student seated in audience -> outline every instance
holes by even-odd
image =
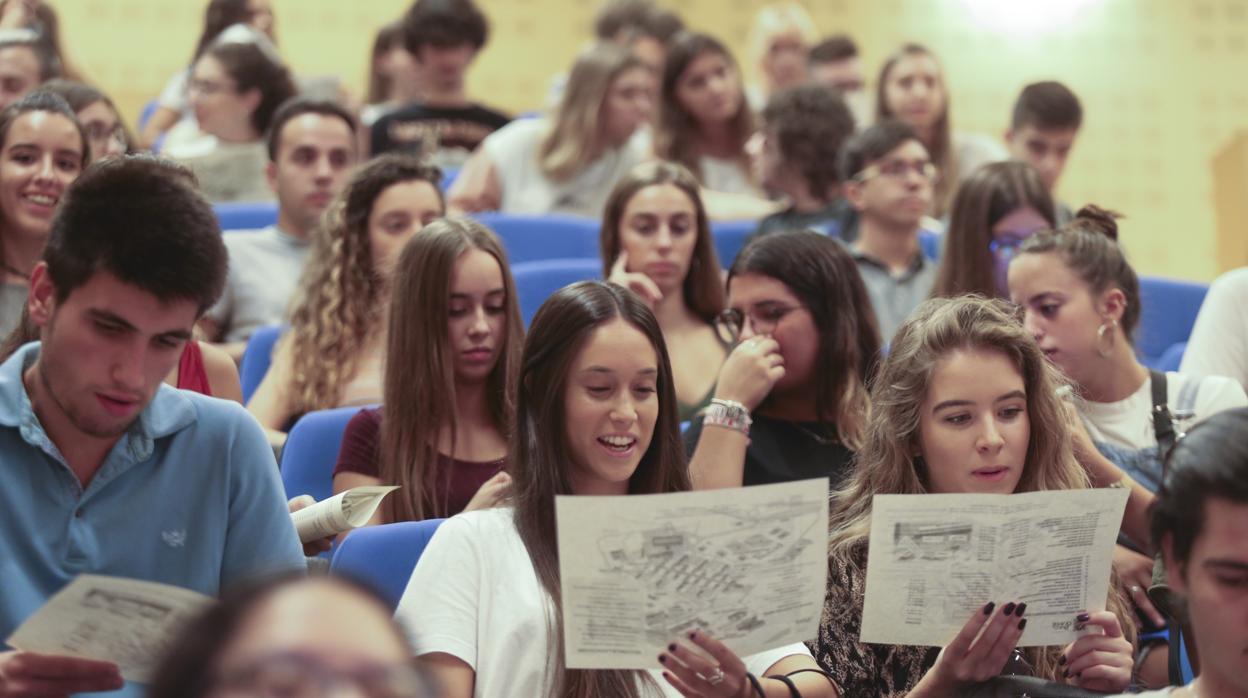
[[[369,128],[383,115],[418,100],[420,94],[419,65],[404,44],[404,25],[402,21],[394,21],[381,28],[376,34],[370,55],[370,65],[367,82],[368,86],[365,98],[366,103],[361,111],[360,122]]]
[[[706,34],[680,33],[669,45],[662,81],[659,122],[654,141],[655,152],[660,158],[682,164],[692,172],[705,189],[726,193],[760,195],[757,183],[753,181],[746,145],[755,130],[753,114],[746,100],[740,72],[730,51],[720,41]]]
[[[142,157],[106,159],[90,168],[72,186],[56,218],[44,258],[31,273],[29,311],[43,342],[25,346],[0,366],[0,505],[6,513],[0,526],[0,559],[5,560],[4,594],[0,598],[0,636],[6,636],[80,573],[102,573],[181,586],[211,595],[247,577],[268,572],[307,569],[288,511],[271,450],[255,421],[239,406],[161,385],[180,357],[197,319],[221,291],[226,271],[226,254],[212,209],[192,187],[186,170],[170,163]],[[59,695],[115,689],[123,685],[118,667],[107,662],[13,651],[0,653],[0,694],[11,696]]]
[[[1026,598],[995,598],[993,589],[967,602],[982,605],[945,648],[860,643],[872,499],[877,494],[966,493],[1008,493],[1087,488],[1089,479],[1072,454],[1068,415],[1056,392],[1061,379],[1004,302],[964,297],[926,301],[899,329],[873,386],[870,425],[852,477],[833,500],[827,595],[818,639],[811,644],[820,666],[830,673],[846,696],[970,696],[977,684],[1004,673],[1031,675],[1100,692],[1123,691],[1132,680],[1134,625],[1124,600],[1111,588],[1107,610],[1088,609],[1068,619],[1081,629],[1086,625],[1098,628],[1065,647],[1015,648],[1026,624]]]
[[[393,269],[404,243],[421,228],[445,213],[438,170],[408,155],[393,154],[376,157],[354,172],[328,209],[322,224],[316,227],[291,312],[291,326],[275,348],[271,366],[247,407],[267,430],[275,447],[284,443],[286,430],[305,412],[342,406],[376,403],[382,398],[382,371],[387,332],[386,315]]]
[[[930,214],[939,219],[946,216],[959,183],[982,164],[1007,159],[1007,153],[1000,144],[985,136],[952,131],[948,90],[940,63],[932,51],[921,44],[907,43],[884,61],[877,81],[875,115],[877,122],[899,118],[914,129],[937,169]]]
[[[919,243],[921,224],[931,204],[937,170],[916,131],[901,121],[886,121],[871,127],[849,140],[843,148],[840,167],[844,195],[859,215],[858,236],[852,244],[853,256],[870,296],[883,338],[887,342],[908,314],[930,295],[937,273],[937,264],[923,256]]]
[[[678,33],[684,29],[683,20],[674,12],[660,6],[651,0],[605,0],[595,18],[594,27],[595,36],[599,42],[612,42],[628,49],[649,66],[657,79],[661,77],[666,57],[666,44]]]
[[[854,210],[842,196],[838,162],[843,143],[854,134],[854,121],[844,101],[838,94],[816,85],[804,85],[780,91],[771,98],[762,114],[762,146],[760,160],[762,184],[769,193],[783,195],[789,200],[789,207],[760,220],[758,235],[795,230],[809,229],[850,242],[857,235],[857,217]]]
[[[1076,95],[1062,83],[1051,81],[1030,84],[1024,88],[1015,102],[1010,128],[1004,136],[1011,158],[1029,163],[1037,169],[1055,202],[1058,181],[1063,172],[1082,123],[1082,107]],[[1067,205],[1057,202],[1057,225],[1063,225],[1073,219],[1073,213]]]
[[[858,47],[849,35],[839,34],[824,39],[810,49],[808,56],[807,71],[811,82],[838,91],[853,114],[856,128],[864,128],[872,122],[870,111],[871,107]]]
[[[419,99],[380,118],[371,128],[373,154],[398,150],[419,154],[444,168],[459,168],[488,136],[511,121],[507,115],[469,99],[466,88],[466,72],[488,39],[488,24],[485,16],[471,0],[417,0],[403,19],[403,42],[407,52],[414,58],[420,82]]]
[[[131,152],[134,140],[113,102],[107,95],[91,85],[56,79],[43,84],[40,88],[61,96],[75,113],[87,134],[91,162],[107,157],[116,157]]]
[[[65,192],[89,161],[89,146],[85,132],[67,103],[53,93],[35,91],[0,112],[0,264],[3,282],[0,286],[0,336],[8,335],[18,325],[27,300],[28,287],[33,269],[42,257],[56,210]]]
[[[200,323],[205,337],[219,344],[236,361],[240,361],[249,338],[261,326],[282,322],[293,296],[310,249],[313,232],[344,183],[357,159],[355,122],[350,113],[336,103],[299,97],[284,103],[274,115],[267,137],[268,162],[264,173],[279,205],[277,223],[258,231],[228,231],[224,237],[231,259],[225,292]]]
[[[869,404],[866,392],[879,355],[880,340],[866,291],[850,256],[840,242],[807,230],[752,240],[740,253],[728,273],[728,307],[718,324],[725,340],[736,344],[720,371],[711,406],[689,428],[684,437],[693,455],[690,466],[695,489],[710,489],[826,477],[836,487],[849,472],[854,453],[861,447]]]
[[[187,165],[196,173],[205,196],[213,203],[233,201],[267,201],[273,199],[273,192],[265,178],[266,155],[264,137],[279,106],[295,95],[295,87],[290,74],[268,45],[252,42],[218,42],[205,50],[193,67],[189,85],[190,102],[199,130],[191,141],[175,142],[171,134],[163,150],[171,157]]]
[[[654,316],[635,294],[608,282],[581,282],[558,291],[542,305],[532,322],[521,361],[510,472],[514,480],[509,507],[466,512],[444,522],[419,560],[395,616],[419,632],[415,652],[442,684],[445,698],[476,696],[744,696],[751,690],[750,672],[771,695],[789,695],[782,681],[760,677],[816,668],[809,654],[800,643],[741,658],[696,627],[694,643],[719,660],[698,659],[684,642],[658,655],[667,672],[574,670],[564,667],[554,502],[557,495],[616,495],[673,492],[689,489],[688,473],[680,447],[673,378],[662,333]],[[804,672],[790,679],[806,698],[837,695],[826,677]],[[628,434],[626,447],[610,446],[604,439]]]
[[[389,496],[370,524],[448,517],[457,513],[497,505],[509,481],[505,472],[508,436],[513,423],[515,380],[524,335],[515,288],[500,240],[482,225],[465,217],[433,221],[405,244],[395,269],[390,309],[382,408],[366,408],[350,420],[344,434],[333,479],[335,493],[363,485],[398,485],[403,488]]]
[[[368,587],[340,577],[313,577],[282,576],[242,586],[232,591],[184,627],[159,664],[148,694],[149,698],[221,698],[225,696],[292,697],[310,698],[335,695],[347,685],[371,698],[431,698],[438,695],[428,676],[411,662],[411,647],[403,629],[393,621],[388,606]]]
[[[190,67],[181,70],[169,79],[157,100],[157,106],[140,133],[139,145],[145,149],[153,148],[168,131],[184,119],[193,115],[189,99],[189,85],[193,66],[203,54],[227,29],[241,25],[265,37],[271,42],[276,42],[274,30],[274,15],[269,0],[209,0],[205,8],[203,26],[191,58]]]
[[[27,30],[0,31],[0,110],[16,102],[46,81],[61,76],[54,58],[41,43],[37,35]]]
[[[961,184],[952,205],[949,224],[944,235],[944,249],[932,295],[940,298],[974,293],[987,297],[1009,297],[1006,275],[1009,264],[1024,241],[1036,232],[1057,227],[1054,202],[1039,173],[1028,163],[1013,161],[984,164]]]
[[[818,39],[819,34],[807,10],[798,2],[781,2],[767,5],[761,8],[755,17],[747,38],[747,49],[753,69],[757,71],[757,82],[748,92],[749,102],[755,110],[762,110],[766,103],[781,90],[805,83],[808,79],[807,62],[809,49]]]
[[[59,17],[50,0],[4,0],[0,5],[0,31],[22,29],[32,31],[37,42],[40,58],[44,63],[44,81],[58,77],[77,82],[86,82],[85,77],[68,54],[61,39]]]
[[[679,421],[687,421],[709,404],[716,378],[730,346],[716,333],[715,322],[725,306],[725,294],[708,220],[693,175],[680,165],[658,161],[639,165],[615,187],[607,206],[601,229],[601,246],[604,277],[637,293],[655,313],[671,353]]]
[[[1248,576],[1248,438],[1248,409],[1236,408],[1211,417],[1178,442],[1168,460],[1168,473],[1162,483],[1152,515],[1152,534],[1155,545],[1162,551],[1167,586],[1182,600],[1187,650],[1199,673],[1189,685],[1131,695],[1146,698],[1248,697],[1248,597],[1243,592]]]
[[[499,211],[526,214],[565,213],[600,218],[607,198],[615,183],[637,164],[649,157],[649,141],[642,127],[649,123],[653,105],[654,79],[648,67],[632,53],[612,44],[599,44],[579,57],[572,69],[563,98],[553,118],[519,120],[490,135],[465,166],[447,194],[453,212]]]
[[[1226,273],[1214,280],[1209,289],[1195,321],[1181,364],[1180,372],[1189,375],[1220,375],[1234,378],[1248,391],[1248,268],[1239,268]]]

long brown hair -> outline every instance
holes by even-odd
[[[928,57],[937,65],[939,72],[939,82],[943,100],[941,113],[933,127],[930,141],[923,141],[932,162],[937,166],[938,172],[933,191],[933,215],[940,218],[947,211],[960,178],[959,166],[952,142],[949,95],[942,67],[938,58],[931,50],[922,44],[910,42],[904,44],[886,59],[881,68],[876,87],[876,123],[900,117],[887,105],[887,81],[892,70],[901,59],[916,56]]]
[[[855,263],[844,245],[828,237],[809,230],[756,238],[739,253],[728,274],[728,287],[736,276],[747,273],[759,274],[780,281],[799,298],[812,316],[818,335],[818,350],[815,362],[815,374],[809,382],[815,395],[816,419],[834,424],[841,442],[851,450],[858,450],[864,441],[866,422],[870,409],[868,387],[873,380],[881,348],[880,334],[870,300]]]
[[[624,211],[634,195],[648,186],[670,184],[677,187],[688,197],[696,212],[696,240],[690,267],[683,283],[684,302],[691,312],[711,324],[725,307],[725,296],[718,258],[713,243],[707,215],[699,193],[698,183],[691,173],[679,164],[660,161],[652,161],[635,166],[614,188],[607,202],[600,232],[600,248],[602,257],[604,278],[608,276],[621,250],[620,233]]]
[[[701,181],[704,175],[701,169],[699,144],[701,128],[694,118],[681,104],[677,95],[677,89],[681,79],[688,68],[697,58],[707,53],[720,55],[725,58],[741,83],[741,72],[734,57],[723,43],[708,34],[683,32],[676,36],[668,46],[661,88],[659,125],[655,133],[655,152],[659,157],[682,164]],[[748,159],[745,154],[745,145],[755,130],[754,117],[742,88],[739,108],[730,121],[740,164],[749,173]]]
[[[356,372],[360,350],[384,328],[382,321],[388,281],[376,271],[369,242],[368,222],[375,200],[392,185],[410,181],[427,181],[440,195],[440,171],[406,154],[385,154],[370,161],[355,172],[331,204],[313,234],[308,259],[291,312],[290,341],[293,345],[294,366],[290,407],[296,413],[337,406],[343,386]]]
[[[382,27],[376,34],[371,50],[367,82],[368,86],[366,96],[366,104],[381,104],[390,100],[392,92],[392,78],[384,74],[377,69],[378,61],[385,57],[394,47],[403,45],[403,24],[399,21],[394,21]]]
[[[531,322],[521,362],[516,411],[516,427],[510,459],[516,527],[532,561],[538,579],[552,601],[555,612],[549,631],[558,640],[553,651],[556,660],[552,694],[566,698],[637,697],[639,682],[651,681],[644,672],[570,670],[563,665],[562,611],[554,503],[555,495],[572,494],[571,471],[573,458],[565,427],[565,397],[572,363],[596,328],[618,317],[647,336],[658,358],[657,398],[660,410],[651,442],[629,482],[629,494],[676,492],[690,490],[690,481],[678,425],[675,390],[667,351],[656,317],[633,293],[608,282],[585,281],[563,288],[546,300]]]
[[[1023,377],[1030,431],[1026,462],[1015,492],[1085,489],[1091,486],[1086,472],[1073,456],[1070,417],[1056,392],[1063,381],[1005,301],[972,296],[947,299],[930,299],[919,306],[899,328],[874,384],[871,396],[872,408],[865,446],[859,451],[857,465],[842,489],[833,494],[833,509],[830,518],[830,555],[862,572],[857,554],[869,538],[873,496],[877,494],[919,494],[929,492],[922,458],[915,455],[920,449],[920,412],[938,362],[953,351],[970,348],[1000,352],[1008,357]],[[1024,655],[1040,677],[1057,678],[1060,648],[1026,648]],[[1119,594],[1111,587],[1109,606],[1118,616],[1128,640],[1134,641],[1135,627]]]
[[[960,186],[954,200],[938,274],[932,293],[932,297],[948,297],[973,293],[988,297],[1000,296],[996,275],[996,261],[990,249],[993,238],[993,226],[1018,209],[1031,208],[1043,217],[1049,228],[1056,227],[1056,213],[1054,201],[1038,172],[1029,164],[1015,160],[987,164],[974,171]]]
[[[487,227],[465,217],[434,220],[405,244],[394,272],[386,356],[378,471],[383,482],[402,486],[398,497],[389,497],[389,521],[421,520],[448,516],[449,472],[439,472],[438,435],[449,428],[453,445],[457,428],[455,412],[456,388],[448,336],[449,302],[454,263],[470,250],[483,250],[499,262],[505,293],[505,330],[494,367],[487,378],[487,399],[494,428],[505,437],[510,432],[514,411],[514,379],[518,369],[523,333],[515,287],[501,243]]]

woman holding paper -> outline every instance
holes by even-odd
[[[594,696],[790,696],[789,682],[807,698],[838,695],[801,644],[741,658],[700,630],[676,639],[657,656],[666,671],[571,670],[563,662],[562,614],[554,499],[559,494],[614,495],[677,492],[690,488],[680,443],[672,374],[661,332],[653,314],[635,295],[612,283],[582,282],[560,290],[544,303],[532,322],[521,361],[510,466],[514,482],[510,506],[462,513],[444,523],[420,559],[396,614],[405,624],[419,630],[416,652],[441,680],[447,698],[505,695],[587,697]]]
[[[1004,673],[1026,674],[1102,692],[1122,691],[1131,683],[1134,627],[1122,598],[1111,588],[1107,611],[1089,609],[1069,618],[1076,629],[1090,631],[1066,647],[1014,649],[1026,629],[1026,599],[975,599],[986,603],[944,649],[860,643],[867,551],[874,494],[969,493],[1008,493],[1087,488],[1089,478],[1072,454],[1069,418],[1056,392],[1060,379],[1005,303],[970,297],[926,301],[901,326],[877,377],[872,397],[873,409],[866,441],[853,476],[833,502],[827,596],[819,638],[812,646],[820,665],[832,675],[847,695],[926,696],[962,695],[975,685]]]

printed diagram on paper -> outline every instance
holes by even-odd
[[[821,612],[826,574],[827,514],[826,481],[735,489],[729,498],[727,490],[666,495],[611,498],[620,507],[604,506],[603,497],[560,499],[558,509],[560,549],[569,665],[578,667],[653,668],[658,649],[693,630],[706,630],[743,655],[814,637]]]

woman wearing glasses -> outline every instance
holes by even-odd
[[[954,201],[933,297],[947,297],[975,293],[991,298],[1008,296],[1006,273],[1011,260],[1024,240],[1040,230],[1056,228],[1055,204],[1039,173],[1028,163],[1009,161],[984,165],[974,172],[960,187]]]
[[[679,421],[686,422],[710,404],[715,380],[731,345],[716,332],[715,320],[724,308],[724,290],[718,261],[695,177],[681,165],[657,160],[637,166],[615,187],[607,203],[601,230],[601,245],[604,277],[635,292],[654,312],[669,348],[674,377]]]
[[[870,301],[851,256],[839,242],[814,232],[804,231],[755,239],[741,251],[728,274],[728,308],[716,323],[724,339],[736,345],[721,369],[711,404],[702,418],[694,421],[686,435],[686,444],[694,449],[690,470],[697,490],[827,477],[831,486],[840,485],[855,451],[860,447],[869,409],[867,389],[879,356],[880,340]]]

